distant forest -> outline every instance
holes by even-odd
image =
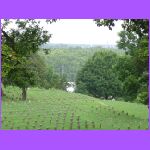
[[[73,81],[73,83],[76,79],[77,72],[81,69],[89,58],[92,57],[95,52],[100,51],[111,51],[115,52],[120,55],[124,55],[124,51],[116,48],[105,48],[98,46],[89,47],[91,46],[89,45],[71,45],[59,44],[53,45],[53,43],[50,47],[50,45],[45,45],[43,49],[42,47],[40,52],[39,50],[39,55],[42,56],[46,63],[48,68],[52,68],[54,72],[60,76],[65,76],[67,81]],[[44,52],[43,50],[44,48]]]

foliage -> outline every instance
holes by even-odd
[[[30,87],[35,87],[33,86],[44,88],[52,88],[65,89],[66,81],[65,76],[61,77],[53,72],[52,68],[48,68],[41,56],[40,56],[37,54],[33,54],[23,63],[16,65],[12,72],[10,71],[6,78],[4,78],[4,85],[14,85],[26,90],[27,92],[27,88]]]
[[[16,53],[11,51],[11,47],[10,49],[7,45],[3,44],[2,47],[2,78],[5,78],[11,69],[13,69],[15,64],[17,63],[17,60]]]
[[[119,78],[122,80],[125,92],[124,95],[129,96],[131,96],[133,102],[133,98],[145,104],[148,104],[148,97],[147,99],[148,91],[148,41],[149,37],[148,36],[149,20],[147,19],[124,19],[122,25],[123,29],[124,30],[119,33],[120,41],[118,41],[118,47],[124,50],[125,50],[126,54],[130,56],[131,57],[121,57],[119,62],[116,68],[119,73]],[[113,27],[114,25],[115,27],[115,21],[118,21],[118,19],[95,19],[97,26],[108,26],[111,31]],[[144,94],[143,91],[143,86],[144,88]]]
[[[142,103],[146,105],[148,105],[147,101],[148,103],[148,92],[147,91],[145,92],[138,93],[136,101],[140,103]]]
[[[61,76],[57,75],[59,74],[54,73],[54,72],[52,68],[49,68],[47,72],[46,79],[46,85],[44,86],[46,89],[53,88],[65,90],[66,89],[67,79],[66,81],[66,76],[65,75]]]
[[[136,33],[140,38],[146,35],[148,35],[149,27],[149,20],[147,19],[122,19],[123,23],[122,22],[122,26],[125,31],[132,32]],[[97,26],[101,27],[99,26],[107,26],[111,31],[114,26],[115,26],[115,22],[119,20],[120,19],[96,19],[94,20],[97,25]]]
[[[13,22],[10,20],[4,20],[3,24],[2,25],[2,38],[3,44],[5,44],[10,47],[13,51],[23,56],[30,55],[30,53],[32,53],[36,52],[39,48],[39,46],[49,41],[49,40],[51,36],[48,32],[49,31],[44,30],[43,27],[40,26],[40,21],[33,19],[24,19],[26,20],[21,19],[12,20],[15,22]],[[12,28],[8,28],[8,25],[11,25],[9,24],[17,26]]]
[[[122,87],[121,82],[120,82],[114,69],[118,58],[116,54],[110,51],[106,52],[96,52],[92,58],[88,60],[88,61],[78,74],[76,83],[77,85],[77,92],[81,92],[84,93],[83,87],[84,89],[85,87],[85,91],[88,91],[88,93],[96,97],[105,97],[106,99],[110,96],[116,97],[121,95],[122,93]]]
[[[39,51],[39,55],[41,55],[45,61],[45,62],[49,68],[52,67],[55,74],[58,74],[59,76],[63,76],[61,75],[65,74],[67,82],[68,81],[70,81],[75,82],[77,73],[82,67],[88,59],[90,56],[91,58],[93,54],[98,51],[109,51],[110,49],[106,48],[99,47],[83,48],[79,47],[75,48],[68,47],[70,48],[61,48],[61,46],[60,44],[60,48],[50,48],[50,46],[47,46],[47,51],[48,49],[49,54],[45,55],[43,51],[44,50]],[[120,55],[124,55],[124,52],[121,50],[115,49],[111,49],[111,50],[119,54]]]
[[[41,86],[45,84],[46,80],[45,81],[46,71],[46,67],[43,61],[40,57],[40,56],[33,54],[23,63],[17,65],[14,69],[9,72],[6,78],[4,78],[4,85],[15,85],[19,87],[25,92],[24,94],[26,95],[26,91],[28,87],[35,86]],[[24,100],[26,100],[26,96],[24,97],[21,98]]]
[[[118,48],[125,50],[126,54],[128,54],[133,55],[134,51],[137,46],[138,42],[137,43],[138,37],[135,33],[126,31],[122,31],[118,33],[118,34],[120,38],[120,39],[117,43]]]
[[[37,76],[37,71],[39,74],[39,70],[32,70],[31,67],[32,65],[34,66],[35,64],[32,64],[32,59],[31,61],[28,59],[31,59],[33,53],[35,53],[39,50],[39,46],[40,46],[45,43],[48,42],[51,36],[49,33],[40,26],[40,20],[30,19],[13,19],[15,20],[4,19],[2,23],[2,30],[1,28],[2,34],[2,76],[4,83],[10,83],[10,82],[18,86],[23,89],[25,96],[26,90],[25,90],[28,86],[35,85],[35,80],[36,82],[40,81],[36,78]],[[46,21],[51,23],[57,21],[54,19],[50,20]],[[11,28],[11,24],[12,26],[14,28]],[[26,99],[26,96],[23,98]]]
[[[131,37],[133,38],[130,38],[132,34],[133,33],[126,32],[126,34],[124,35],[128,36],[124,39],[123,40],[121,33],[120,35],[121,39],[118,43],[118,46],[121,48],[126,49],[127,54],[131,56],[129,58],[128,56],[128,61],[124,61],[127,60],[127,56],[125,59],[122,59],[122,64],[125,64],[126,62],[126,66],[123,67],[125,69],[119,68],[117,70],[121,72],[119,74],[121,77],[124,76],[123,80],[125,92],[126,96],[131,96],[130,100],[131,99],[132,100],[136,99],[139,102],[139,98],[138,98],[141,92],[140,92],[142,87],[144,86],[145,88],[145,94],[147,91],[147,96],[148,94],[148,40],[147,36],[144,36],[140,38],[138,38],[134,36]],[[145,101],[140,101],[141,102],[145,103],[143,104],[148,104],[148,99],[145,95]],[[120,66],[122,66],[121,63],[117,65]],[[127,39],[127,41],[124,40]]]
[[[132,98],[129,98],[133,101],[136,97],[138,90],[140,86],[140,85],[137,78],[135,77],[137,76],[131,75],[130,75],[126,77],[124,81],[123,87],[124,91],[124,96],[128,97],[129,96]]]

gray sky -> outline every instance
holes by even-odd
[[[73,44],[99,44],[97,45],[105,44],[114,45],[119,39],[118,34],[122,29],[121,25],[121,21],[116,22],[116,24],[112,31],[107,28],[109,27],[97,27],[97,26],[93,20],[94,19],[59,19],[61,20],[57,20],[57,22],[51,24],[47,24],[46,25],[45,20],[41,21],[41,25],[44,26],[44,29],[49,31],[52,35],[52,38],[50,39],[50,43],[54,43]],[[16,26],[14,24],[10,24],[11,25],[7,27],[10,28],[8,29],[13,28]]]
[[[118,32],[122,30],[121,26],[121,22],[117,22],[115,27],[114,27],[112,31],[111,31],[106,27],[97,27],[97,26],[93,20],[94,19],[61,19],[56,22],[57,23],[53,23],[50,25],[44,25],[46,30],[48,30],[51,34],[52,32],[52,37],[50,40],[51,43],[56,43],[81,44],[116,44],[116,41],[119,41]]]

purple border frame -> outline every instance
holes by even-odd
[[[5,149],[25,150],[28,149],[65,149],[71,150],[84,149],[88,150],[105,149],[118,149],[120,150],[135,149],[139,150],[144,149],[144,150],[148,149],[150,141],[150,131],[124,131],[75,131],[14,131],[6,131],[0,130],[0,149],[4,150]],[[137,18],[141,19],[145,18],[150,19],[150,15],[149,11],[150,1],[148,0],[92,0],[92,2],[85,0],[56,0],[52,1],[46,0],[39,1],[33,0],[20,1],[20,0],[6,0],[0,3],[0,19],[7,18],[56,18],[75,19],[84,18],[88,19],[95,18],[124,18],[122,19]],[[150,67],[150,60],[149,65]],[[150,88],[150,82],[149,85]],[[0,108],[1,111],[1,105]]]
[[[1,84],[0,87],[0,128],[1,130],[2,118],[2,106],[1,103],[2,105],[1,92]],[[0,43],[0,78],[1,80],[1,41]],[[0,42],[1,40],[1,29],[0,31]],[[0,30],[1,28],[1,19],[0,21]],[[2,81],[0,80],[0,85]]]

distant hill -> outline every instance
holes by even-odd
[[[117,46],[115,45],[103,45],[91,44],[93,45],[87,44],[69,44],[55,43],[49,43],[42,45],[41,48],[64,48],[68,49],[73,48],[96,48],[94,47],[101,48],[117,48]]]

